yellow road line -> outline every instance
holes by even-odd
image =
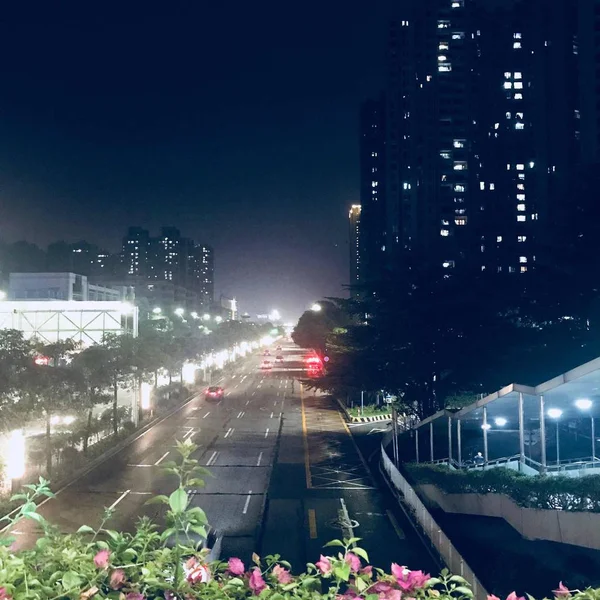
[[[386,513],[399,539],[405,539],[405,535],[403,531],[400,527],[394,515],[389,508],[388,510],[387,508]]]
[[[305,473],[307,489],[312,489],[312,477],[310,469],[310,464],[309,449],[307,429],[306,422],[306,415],[304,403],[304,400],[301,393],[301,402],[302,424],[304,451]]]
[[[317,539],[318,536],[317,531],[316,513],[315,509],[308,509],[308,515],[309,531],[310,539]]]

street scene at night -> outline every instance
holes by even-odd
[[[396,0],[265,3],[90,6],[8,7],[0,24],[3,55],[0,134],[0,600],[593,600],[600,595],[600,292],[600,0]]]

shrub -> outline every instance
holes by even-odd
[[[513,470],[504,468],[461,470],[453,470],[443,465],[407,464],[405,468],[409,477],[417,484],[434,484],[446,493],[475,493],[479,494],[494,493],[507,495],[514,500],[517,505],[528,508],[556,510],[600,512],[600,475],[593,475],[577,478],[572,478],[565,476],[529,476]]]

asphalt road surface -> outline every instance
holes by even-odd
[[[332,402],[303,391],[295,378],[304,376],[302,369],[303,351],[288,343],[283,350],[285,362],[268,372],[261,371],[262,353],[240,360],[220,384],[226,389],[221,401],[207,401],[203,395],[196,396],[175,413],[141,434],[121,451],[59,492],[56,498],[44,503],[39,512],[65,532],[75,531],[82,524],[98,526],[105,507],[114,507],[115,513],[107,527],[131,531],[138,516],[148,515],[160,521],[161,506],[146,506],[145,502],[154,495],[171,493],[175,486],[175,480],[161,471],[161,463],[177,458],[173,448],[176,440],[190,439],[200,447],[194,456],[213,473],[204,487],[193,491],[191,502],[205,509],[210,523],[222,537],[222,557],[238,556],[247,561],[254,550],[264,555],[278,553],[288,559],[297,572],[308,561],[317,561],[324,542],[350,534],[365,538],[361,545],[369,551],[372,563],[387,569],[392,561],[427,570],[435,570],[436,566],[391,496],[377,487],[377,482]],[[39,533],[32,522],[22,521],[13,528],[19,546],[31,544]]]

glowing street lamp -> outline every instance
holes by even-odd
[[[211,318],[210,314],[206,313],[202,317],[204,321],[209,321]]]
[[[193,319],[198,319],[199,317],[198,313],[196,312],[192,312],[191,315]]]
[[[547,412],[548,416],[556,421],[556,462],[558,467],[560,464],[560,452],[559,429],[559,420],[563,413],[562,409],[554,408],[550,408]]]
[[[215,320],[217,323],[221,323],[223,320],[224,319],[220,316],[216,316],[215,319]]]
[[[313,303],[311,307],[311,310],[314,312],[320,312],[322,309],[321,305],[317,303]]]
[[[175,312],[175,314],[181,317],[183,316],[185,311],[184,310],[183,308],[176,308],[174,312]]]
[[[6,292],[0,290],[0,301],[3,300],[5,300],[7,296]]]
[[[503,417],[498,417],[496,418],[495,418],[494,422],[497,426],[502,427],[506,425],[507,423],[507,419]]]
[[[162,309],[160,307],[156,307],[151,311],[156,315],[160,315],[162,313]]]

